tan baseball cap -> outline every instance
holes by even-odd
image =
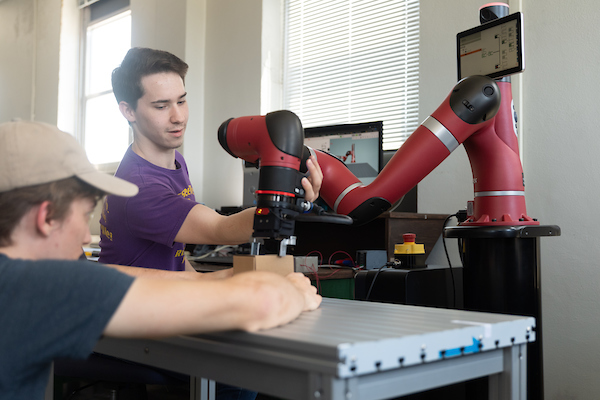
[[[130,198],[138,193],[138,187],[131,183],[99,171],[90,163],[83,148],[79,144],[74,137],[67,133],[61,131],[56,127],[45,123],[25,121],[16,121],[0,124],[0,192],[4,192],[19,188],[47,183],[75,176],[87,183],[107,193]]]

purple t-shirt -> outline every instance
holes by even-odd
[[[129,198],[108,195],[104,203],[100,220],[101,229],[100,254],[99,261],[103,263],[126,265],[168,270],[185,270],[184,253],[185,244],[174,242],[176,236],[189,212],[196,204],[194,193],[183,156],[178,151],[175,158],[177,169],[171,170],[154,165],[138,155],[129,147],[115,175],[137,185],[140,190],[136,196]]]

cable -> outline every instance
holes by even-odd
[[[328,261],[328,265],[338,265],[336,264],[332,264],[332,260],[333,256],[339,253],[346,255],[350,260],[352,262],[352,266],[354,266],[356,265],[352,257],[350,254],[342,250],[340,250],[333,252],[330,256]]]
[[[317,267],[313,264],[309,266],[308,259],[308,254],[302,257],[304,257],[304,263],[300,264],[300,266],[305,267],[308,271],[308,273],[313,275],[314,277],[315,282],[315,286],[317,289],[317,294],[321,294],[321,290],[320,285],[318,273],[319,272],[318,261],[317,262]],[[303,256],[294,256],[296,262],[296,258],[300,258]]]
[[[90,383],[75,389],[66,397],[66,400],[71,400],[76,395],[80,392],[101,382],[103,381],[97,380],[99,381],[94,381]]]
[[[323,222],[339,224],[348,225],[352,225],[355,221],[350,217],[345,215],[328,213],[323,213],[321,214],[300,214],[295,217],[295,221],[314,222]]]
[[[318,256],[319,262],[318,260],[318,265],[321,265],[323,260],[323,256],[321,252],[317,250],[313,250],[309,252],[308,252],[305,257],[309,257],[311,254],[316,253],[317,253],[319,257]]]
[[[351,217],[346,215],[330,213],[327,213],[325,209],[321,206],[312,202],[307,201],[303,201],[300,206],[302,213],[296,216],[294,220],[309,222],[325,222],[338,224],[351,225],[355,222]]]
[[[395,263],[393,262],[388,262],[378,269],[372,281],[366,296],[364,300],[367,301],[368,301],[369,298],[375,282],[379,274],[382,270],[383,268],[388,267],[395,265]]]
[[[442,232],[442,237],[443,245],[445,253],[448,263],[451,276],[452,284],[453,296],[453,303],[452,308],[456,308],[456,287],[454,275],[451,262],[447,248],[444,232]],[[448,222],[452,217],[456,217],[458,220],[458,214],[459,213],[450,215],[445,219],[442,230],[444,230]]]
[[[458,246],[458,251],[461,262],[461,263],[463,266],[465,265],[464,260],[464,255],[463,242],[463,238],[458,238],[457,242]]]
[[[336,268],[332,273],[323,277],[325,279],[330,277],[334,275],[340,271],[342,269],[340,268]],[[329,268],[332,269],[334,268],[330,266]]]
[[[319,272],[319,265],[322,265],[323,257],[322,253],[321,252],[317,250],[313,250],[306,254],[305,257],[309,257],[311,254],[316,253],[318,254],[318,261],[316,269],[317,270],[313,272],[313,274],[315,278],[315,285],[317,289],[317,293],[321,295],[321,290],[318,272]]]
[[[197,261],[208,257],[218,252],[227,248],[232,248],[236,246],[228,245],[222,245],[206,253],[199,256],[189,256],[186,258],[190,261]]]

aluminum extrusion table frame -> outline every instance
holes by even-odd
[[[232,332],[174,337],[156,340],[102,338],[94,351],[198,377],[192,380],[191,399],[207,399],[214,397],[214,383],[209,379],[288,399],[345,399],[381,399],[405,395],[490,375],[490,399],[526,399],[526,345],[535,340],[535,318],[528,317],[336,299],[325,299],[318,310],[303,314],[296,320],[284,326],[256,333]]]

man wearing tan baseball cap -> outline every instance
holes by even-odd
[[[226,279],[202,279],[202,274],[153,270],[147,272],[154,278],[129,276],[127,267],[111,268],[101,264],[78,260],[82,245],[90,240],[88,222],[97,200],[108,193],[120,196],[134,196],[137,192],[137,186],[97,171],[88,161],[84,151],[72,136],[44,123],[18,121],[0,124],[0,327],[0,391],[3,397],[19,399],[42,399],[49,376],[51,362],[58,358],[87,358],[100,335],[123,337],[158,337],[235,329],[252,331],[284,324],[296,318],[301,312],[317,308],[322,300],[308,279],[301,274],[292,274],[285,278],[266,272],[245,273]],[[167,300],[177,299],[181,307],[169,307]]]
[[[49,124],[37,122],[15,121],[1,125],[0,146],[0,192],[5,192],[17,188],[36,185],[69,178],[74,176],[104,192],[125,197],[134,196],[138,191],[137,186],[123,180],[98,171],[89,161],[83,149],[78,143],[74,137]],[[43,151],[34,151],[38,148]]]

